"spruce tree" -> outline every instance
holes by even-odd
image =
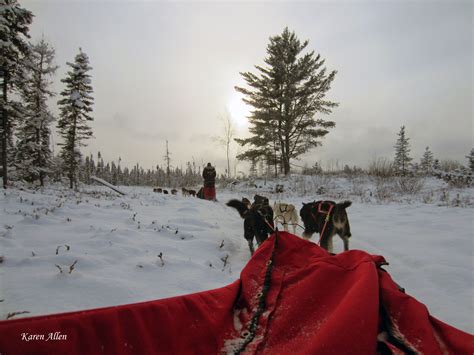
[[[250,88],[236,87],[235,89],[245,95],[244,102],[253,107],[253,111],[249,118],[251,138],[235,140],[243,146],[249,145],[248,150],[238,156],[239,159],[251,161],[255,159],[273,161],[279,160],[286,175],[290,172],[290,160],[298,157],[312,148],[321,145],[321,140],[336,123],[315,116],[319,114],[329,114],[332,108],[339,105],[324,98],[336,74],[336,70],[326,74],[325,62],[319,54],[315,55],[314,51],[303,53],[309,42],[300,42],[295,33],[285,28],[281,35],[271,37],[267,49],[266,67],[256,66],[258,74],[247,72],[241,74]],[[275,160],[275,152],[280,156]]]
[[[395,149],[395,154],[394,167],[397,172],[403,176],[407,174],[409,167],[410,161],[413,159],[409,156],[410,150],[409,143],[409,139],[405,135],[405,126],[402,126],[398,135],[399,137],[394,147]]]
[[[97,158],[97,163],[96,176],[100,178],[104,178],[103,177],[104,161],[103,160],[100,151],[98,151]]]
[[[78,54],[76,55],[74,63],[66,63],[72,68],[67,73],[66,78],[61,80],[67,86],[61,93],[62,99],[57,102],[60,107],[60,118],[57,126],[64,142],[60,144],[62,147],[60,155],[63,161],[63,165],[69,179],[71,190],[74,186],[76,179],[77,169],[81,160],[80,147],[85,145],[82,141],[92,136],[92,131],[88,123],[94,119],[90,114],[92,110],[93,100],[92,96],[90,95],[93,91],[91,84],[91,77],[88,73],[91,69],[88,56],[80,49]]]
[[[91,173],[92,169],[91,160],[89,156],[86,156],[83,169],[83,175],[84,181],[86,184],[90,184],[91,182]]]
[[[51,83],[51,77],[55,72],[57,68],[53,63],[55,51],[46,41],[42,40],[38,43],[31,46],[31,51],[30,55],[26,61],[26,80],[22,92],[22,96],[25,104],[24,115],[21,120],[17,135],[18,139],[15,163],[20,177],[31,182],[39,179],[41,186],[44,186],[44,181],[45,173],[50,171],[52,154],[50,146],[50,137],[51,133],[50,126],[55,119],[49,110],[47,104],[47,100],[55,94],[48,89]]]
[[[117,168],[114,162],[112,160],[111,166],[111,170],[110,175],[111,173],[110,179],[111,177],[111,182],[113,185],[117,185],[118,179],[118,173]]]
[[[20,105],[16,102],[11,100],[9,94],[18,94],[21,87],[23,70],[23,61],[29,54],[29,46],[26,40],[29,36],[29,26],[32,22],[33,14],[29,11],[21,7],[16,0],[0,0],[0,84],[1,88],[0,105],[0,149],[1,167],[0,172],[3,177],[3,187],[6,188],[8,180],[8,153],[12,150],[14,120],[21,114]]]
[[[430,151],[429,147],[426,147],[425,151],[420,161],[421,168],[424,173],[427,174],[431,173],[433,169],[433,165],[434,161],[433,153]]]

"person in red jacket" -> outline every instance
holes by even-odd
[[[203,173],[202,175],[204,180],[203,197],[204,199],[209,200],[216,200],[216,193],[215,186],[216,172],[215,168],[212,166],[210,162],[209,162],[205,168],[203,169]]]

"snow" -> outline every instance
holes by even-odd
[[[84,104],[81,99],[81,95],[78,90],[73,90],[70,95],[70,100],[73,102],[75,106],[80,108],[84,107]]]
[[[119,187],[127,195],[121,196],[103,186],[81,186],[79,193],[56,184],[37,191],[21,188],[10,189],[0,196],[0,319],[5,319],[9,313],[29,311],[14,318],[118,305],[170,297],[224,286],[236,280],[249,258],[248,246],[243,237],[242,220],[236,211],[224,205],[230,198],[252,197],[257,190],[240,185],[234,191],[218,189],[218,202],[211,202],[189,197],[159,194],[146,187]],[[385,256],[390,265],[385,267],[395,281],[428,307],[432,315],[456,327],[470,332],[474,331],[472,255],[473,210],[470,204],[463,208],[424,203],[415,199],[410,202],[396,200],[389,203],[376,203],[364,197],[352,198],[353,204],[348,210],[352,236],[349,247]],[[313,194],[301,195],[296,184],[286,186],[290,191],[279,196],[284,202],[293,203],[299,210],[301,203],[327,198]],[[278,197],[263,188],[261,193],[269,197],[271,205]],[[342,241],[335,237],[335,252],[342,252]],[[352,186],[347,182],[341,188],[342,192],[351,190]],[[463,193],[472,196],[472,189]],[[71,273],[70,266],[77,260]],[[433,182],[426,184],[432,190]]]

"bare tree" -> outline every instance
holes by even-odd
[[[225,147],[226,151],[227,165],[227,175],[229,178],[231,174],[230,165],[230,145],[235,135],[235,126],[230,115],[228,111],[219,118],[223,124],[221,134],[220,136],[214,136],[213,141],[220,145]]]
[[[171,186],[170,173],[170,160],[171,162],[170,153],[168,147],[168,140],[166,140],[166,153],[164,157],[166,164],[167,168],[166,169],[166,173],[168,185],[169,187]]]

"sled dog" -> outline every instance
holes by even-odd
[[[298,222],[298,214],[294,205],[281,202],[279,203],[275,202],[273,206],[274,218],[276,223],[280,222],[282,224],[285,231],[288,231],[288,224],[291,224],[293,228],[293,234],[297,233],[296,232],[296,226]]]
[[[318,202],[304,203],[300,211],[300,216],[304,224],[305,229],[302,237],[309,240],[314,233],[320,233],[320,246],[328,251],[332,253],[333,249],[333,235],[338,234],[343,241],[345,251],[349,250],[349,238],[351,237],[350,226],[346,210],[352,203],[351,201],[345,201],[341,203],[337,203],[333,201],[316,201]]]
[[[227,206],[234,208],[238,211],[239,215],[244,219],[244,237],[248,243],[250,252],[253,256],[254,251],[253,240],[255,236],[258,247],[262,244],[274,230],[273,217],[273,211],[271,207],[266,205],[261,205],[253,204],[249,209],[247,204],[236,199],[228,201]]]

